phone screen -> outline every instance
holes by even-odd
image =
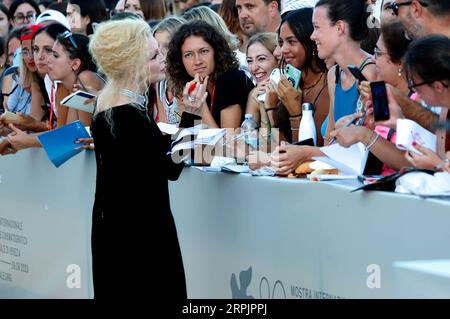
[[[375,121],[383,121],[388,120],[390,116],[389,111],[388,102],[385,83],[381,81],[382,82],[373,82],[370,84],[371,88],[371,93],[374,112],[374,117]]]

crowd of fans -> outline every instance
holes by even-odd
[[[0,27],[1,109],[19,115],[13,118],[5,114],[0,117],[0,155],[9,155],[29,147],[41,147],[37,135],[78,120],[88,127],[95,115],[61,105],[61,99],[79,89],[99,96],[108,79],[93,61],[88,44],[99,25],[108,20],[143,19],[150,25],[155,49],[149,61],[149,89],[144,96],[148,115],[156,121],[179,125],[185,109],[183,95],[186,85],[192,81],[205,84],[207,93],[206,100],[200,114],[202,123],[211,128],[239,128],[246,114],[250,112],[261,128],[280,131],[274,148],[249,155],[252,168],[267,165],[272,166],[279,175],[287,175],[301,164],[323,154],[319,148],[333,140],[346,148],[360,141],[368,148],[374,161],[368,161],[366,173],[387,175],[406,166],[449,171],[450,141],[447,131],[435,123],[448,121],[450,62],[450,3],[444,0],[382,1],[380,14],[373,15],[376,1],[342,0],[225,0],[221,1],[187,0],[172,1],[129,0],[53,1],[15,0],[0,3]],[[436,152],[416,146],[422,155],[398,149],[395,145],[397,119],[408,118],[437,135]],[[390,116],[386,122],[374,121],[370,91],[371,81],[385,81],[387,88]],[[317,134],[317,146],[297,145],[303,103],[312,103]],[[278,84],[269,79],[272,70],[290,65],[303,71],[298,89],[283,74]],[[349,70],[348,65],[357,66],[367,81],[359,82]],[[363,125],[345,125],[354,118],[364,118]]]

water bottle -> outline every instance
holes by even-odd
[[[299,142],[302,141],[309,139],[313,139],[314,143],[314,145],[317,145],[317,141],[316,130],[315,124],[313,116],[313,104],[309,103],[303,103],[302,108],[302,117],[299,128],[299,132],[298,136]]]
[[[244,137],[245,143],[256,149],[258,144],[258,125],[253,119],[253,115],[251,114],[245,114],[245,119],[242,124],[241,127],[241,131],[244,135]]]

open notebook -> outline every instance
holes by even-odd
[[[338,169],[341,173],[336,176],[330,175],[316,176],[320,179],[333,179],[356,178],[363,174],[366,164],[368,156],[368,151],[365,150],[365,146],[361,143],[355,144],[348,148],[345,148],[336,143],[331,145],[322,147],[321,150],[327,157],[313,157],[313,159],[327,164]]]
[[[73,93],[64,98],[61,102],[62,105],[83,111],[90,113],[94,113],[95,102],[91,102],[87,104],[84,104],[85,102],[94,98],[95,98],[95,95],[82,91],[77,91]]]

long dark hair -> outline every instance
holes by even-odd
[[[181,48],[187,37],[194,36],[198,36],[211,45],[214,50],[214,54],[215,68],[213,74],[210,75],[210,81],[215,82],[218,77],[230,69],[239,67],[238,61],[224,38],[214,27],[203,21],[191,21],[181,26],[173,36],[169,45],[167,57],[167,70],[169,74],[171,84],[175,90],[175,94],[180,94],[188,81],[192,80],[192,78],[187,72],[183,64]]]
[[[414,41],[405,55],[404,60],[405,68],[409,77],[414,74],[420,77],[423,82],[430,83],[437,81],[448,81],[444,84],[449,86],[450,74],[450,40],[448,37],[440,35],[431,35]]]
[[[83,34],[76,33],[72,34],[69,32],[67,33],[59,34],[56,40],[61,44],[68,54],[70,59],[79,59],[81,62],[80,68],[77,73],[79,73],[85,70],[89,70],[96,73],[96,65],[93,63],[91,55],[88,48],[89,46],[89,37]],[[76,46],[75,48],[74,43]]]
[[[357,42],[363,41],[368,35],[369,29],[367,23],[370,13],[368,9],[368,5],[366,0],[319,0],[315,7],[326,6],[328,10],[328,17],[334,25],[339,20],[345,21],[349,25],[351,38]]]
[[[314,73],[320,73],[326,71],[326,65],[324,61],[317,56],[317,47],[314,41],[310,38],[314,30],[312,22],[313,8],[303,8],[292,11],[283,17],[278,32],[278,38],[280,38],[280,34],[281,26],[286,22],[296,38],[301,44],[305,50],[305,64],[301,70],[307,74],[309,69]]]

